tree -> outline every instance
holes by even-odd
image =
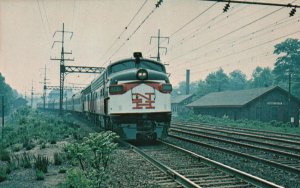
[[[252,88],[267,87],[272,86],[273,84],[274,76],[271,69],[269,67],[263,68],[258,66],[253,72],[252,75],[252,79],[250,80],[250,84]]]
[[[174,96],[177,95],[185,95],[186,93],[186,81],[183,81],[179,83],[179,85],[178,89],[175,89],[174,92]],[[197,82],[191,82],[190,85],[190,94],[195,93],[197,90],[198,85]]]
[[[16,99],[17,95],[17,94],[9,85],[5,83],[5,76],[4,78],[0,72],[0,96],[4,96],[5,108],[5,113],[8,113],[10,110],[12,106],[13,101]],[[0,113],[2,109],[3,108],[0,108]]]
[[[247,81],[246,76],[244,73],[239,70],[235,70],[230,73],[229,74],[229,80],[228,89],[233,90],[240,90],[245,89],[247,85]]]
[[[201,80],[198,81],[197,92],[195,93],[197,97],[201,97],[211,92],[211,88],[209,87],[205,81]]]
[[[224,72],[222,68],[221,67],[218,71],[210,73],[206,78],[206,80],[205,80],[208,86],[211,90],[212,92],[216,91],[221,92],[219,91],[224,91],[227,86],[229,78],[228,77]]]
[[[300,40],[296,39],[292,39],[290,38],[276,45],[275,46],[274,54],[280,55],[277,59],[275,63],[275,66],[273,72],[275,76],[277,84],[281,84],[285,83],[285,85],[292,88],[291,92],[295,94],[299,97],[300,95],[300,91],[299,87],[300,77],[299,78],[300,70]]]

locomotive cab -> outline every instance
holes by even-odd
[[[139,52],[134,53],[134,54],[134,59],[125,59],[112,64],[107,68],[108,74],[108,116],[109,116],[111,125],[109,127],[118,132],[122,138],[129,140],[142,139],[149,139],[154,140],[157,138],[161,138],[166,137],[171,118],[171,96],[172,86],[169,81],[164,65],[156,61],[142,58],[142,54]]]

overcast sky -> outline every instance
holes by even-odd
[[[170,78],[174,85],[185,79],[185,69],[191,69],[191,81],[203,79],[211,72],[216,71],[221,67],[228,73],[236,69],[243,71],[249,79],[253,70],[256,66],[273,67],[276,57],[273,53],[274,45],[283,41],[287,38],[300,38],[300,9],[293,17],[289,17],[290,8],[263,6],[231,4],[229,11],[223,14],[224,3],[205,2],[200,0],[164,0],[160,7],[155,9],[156,1],[151,0],[27,0],[0,0],[0,72],[6,77],[6,82],[23,94],[31,89],[32,79],[36,93],[42,93],[42,84],[45,64],[47,68],[47,76],[49,84],[55,86],[59,85],[59,61],[50,61],[50,57],[60,57],[61,45],[57,43],[51,48],[53,41],[61,40],[61,36],[58,32],[53,39],[53,33],[57,30],[61,30],[64,22],[65,30],[74,32],[72,39],[66,33],[65,40],[65,51],[72,51],[73,55],[66,55],[66,58],[74,58],[75,62],[66,62],[66,65],[91,66],[106,66],[109,62],[124,58],[131,57],[134,51],[141,51],[145,57],[157,56],[157,41],[152,40],[150,45],[150,37],[157,35],[159,29],[162,36],[170,36],[169,44],[162,39],[161,46],[169,48],[166,55],[162,49],[161,58],[162,62],[169,64],[167,71],[171,74]],[[88,74],[71,74],[66,77],[65,85],[73,85],[88,84],[96,75]],[[260,0],[261,2],[290,3],[300,5],[300,0]]]

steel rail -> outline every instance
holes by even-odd
[[[272,136],[277,135],[276,137],[282,138],[286,138],[291,139],[300,140],[300,135],[289,133],[281,133],[273,131],[259,130],[250,128],[232,127],[224,125],[219,124],[201,123],[200,124],[196,122],[184,122],[176,121],[173,123],[180,124],[190,124],[199,126],[212,127],[225,130],[237,130],[241,132],[252,133],[263,135]],[[296,137],[298,138],[293,138]],[[271,134],[268,134],[269,133]]]
[[[193,187],[197,188],[201,188],[201,187],[184,176],[180,174],[174,170],[167,166],[152,158],[144,152],[138,148],[130,144],[123,141],[119,141],[123,144],[130,148],[134,151],[139,154],[143,157],[149,162],[153,165],[155,166],[162,171],[167,174],[175,180],[173,181],[175,181],[181,185],[188,188]]]
[[[231,131],[221,130],[216,129],[207,127],[199,127],[199,129],[209,130],[213,130],[214,131],[226,133],[230,134],[234,134],[239,135],[246,136],[254,138],[258,138],[263,139],[275,141],[286,143],[298,145],[300,145],[300,142],[289,140],[282,139],[276,138],[271,138],[266,136],[262,136],[250,134],[238,132]]]
[[[207,135],[211,135],[225,138],[232,139],[239,141],[249,142],[257,144],[269,146],[278,148],[288,150],[292,150],[296,152],[300,152],[300,148],[291,147],[291,146],[278,145],[266,142],[262,142],[254,140],[251,140],[243,138],[237,138],[232,136],[224,135],[216,133],[207,132],[202,130],[201,132],[200,131],[197,126],[188,126],[184,126],[189,128],[187,128],[181,127],[177,125],[170,127],[172,128],[173,127],[178,128],[176,129],[192,130],[197,132],[202,133],[205,133]],[[299,156],[300,158],[300,155],[298,155]],[[192,129],[190,128],[192,127]]]
[[[231,150],[209,144],[204,143],[194,140],[187,138],[181,137],[177,135],[171,134],[169,134],[169,137],[171,137],[188,142],[198,145],[205,146],[203,147],[211,148],[217,150],[218,150],[231,154],[246,158],[256,161],[262,162],[262,163],[273,166],[280,169],[291,172],[296,174],[300,174],[300,169],[299,169],[282,164],[272,161],[247,154],[246,154]]]
[[[287,157],[291,157],[299,160],[300,159],[300,155],[295,154],[287,152],[276,150],[273,149],[256,146],[251,145],[238,142],[214,137],[208,136],[193,132],[189,132],[192,130],[187,129],[181,128],[181,131],[180,129],[177,129],[171,128],[172,131],[186,134],[199,137],[205,138],[222,142],[233,144],[235,145],[247,147],[257,149],[264,151],[271,152],[278,154],[283,155]],[[199,131],[193,130],[194,131],[198,132]]]
[[[187,153],[200,160],[204,163],[210,166],[212,166],[225,172],[233,175],[245,181],[257,186],[262,187],[269,187],[278,188],[283,187],[276,184],[263,179],[252,175],[247,173],[228,166],[221,163],[217,162],[195,153],[180,147],[167,142],[161,141],[162,143],[181,151]]]
[[[299,155],[292,153],[281,151],[275,150],[273,149],[256,146],[251,145],[229,140],[204,135],[197,133],[191,132],[189,131],[191,130],[182,128],[180,128],[185,130],[183,130],[171,128],[170,130],[177,132],[186,134],[194,136],[196,136],[209,139],[214,140],[231,144],[247,147],[261,150],[269,152],[272,152],[278,154],[283,155],[287,157],[291,157],[299,160],[300,159],[300,155]],[[193,131],[195,131],[194,129]],[[198,132],[197,130],[196,132]]]
[[[270,136],[278,138],[288,139],[298,141],[300,141],[300,135],[288,133],[281,133],[273,131],[271,131],[257,130],[248,128],[232,127],[224,127],[224,125],[220,125],[220,126],[212,124],[195,124],[194,122],[194,125],[196,125],[208,127],[212,127],[224,130],[233,130],[246,133],[258,134],[262,136]]]

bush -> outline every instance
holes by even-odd
[[[14,152],[17,152],[21,150],[22,148],[22,144],[15,144],[12,149],[13,149]]]
[[[46,148],[46,144],[44,143],[43,142],[40,146],[40,149],[45,149]]]
[[[44,175],[43,171],[37,170],[36,171],[36,179],[39,180],[44,180],[45,175]]]
[[[10,162],[11,161],[10,154],[7,150],[1,148],[0,153],[0,159],[1,161],[5,161]]]
[[[59,173],[66,173],[66,169],[59,169]]]
[[[7,177],[6,169],[2,167],[0,167],[0,182],[4,181],[8,178]]]
[[[78,169],[72,169],[67,171],[67,181],[68,187],[77,188],[90,187],[90,183],[89,181],[83,173]]]
[[[46,156],[38,155],[35,159],[35,163],[34,165],[35,169],[39,170],[45,173],[47,173],[48,170],[49,160]]]
[[[31,157],[28,153],[24,152],[23,154],[22,152],[21,159],[21,166],[25,168],[31,168]]]
[[[110,131],[105,132],[97,133],[92,133],[87,137],[84,138],[82,143],[78,144],[78,143],[73,144],[69,146],[68,151],[69,155],[73,157],[73,161],[78,162],[81,169],[81,171],[76,170],[71,173],[70,181],[73,182],[81,181],[82,174],[84,174],[90,184],[91,187],[102,187],[102,184],[106,181],[108,181],[107,174],[107,168],[109,163],[111,159],[110,157],[111,155],[117,147],[117,145],[114,141],[119,137],[116,134]],[[70,185],[74,186],[73,184]]]
[[[64,157],[62,153],[54,153],[54,165],[61,165],[63,161]]]
[[[24,147],[27,151],[32,149],[36,146],[35,145],[31,140],[25,138],[23,145],[23,149]]]

